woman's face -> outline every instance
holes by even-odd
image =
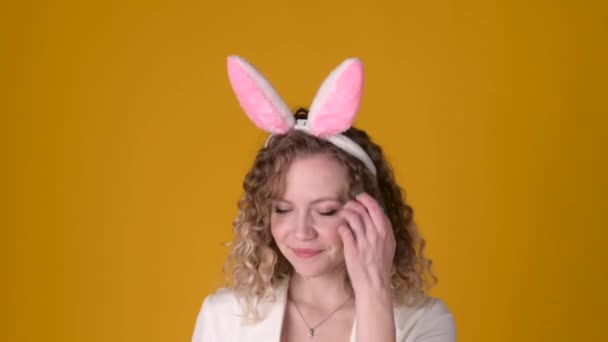
[[[338,226],[346,221],[340,217],[340,211],[343,205],[347,200],[348,182],[347,173],[344,167],[331,157],[325,154],[316,154],[309,156],[297,158],[290,165],[285,176],[285,190],[282,196],[274,201],[271,216],[271,232],[281,252],[294,268],[298,274],[308,277],[323,275],[340,270],[344,263],[343,246],[338,231]]]

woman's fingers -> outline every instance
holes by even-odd
[[[373,223],[373,225],[381,236],[387,236],[385,235],[392,232],[389,230],[391,226],[390,223],[383,210],[378,203],[373,197],[366,193],[361,193],[356,197],[357,201],[361,203],[366,209]]]
[[[356,256],[357,248],[357,244],[353,232],[344,224],[338,227],[338,231],[342,239],[344,247],[344,253],[347,260],[352,260],[352,258]]]
[[[374,228],[369,227],[365,227],[362,219],[358,212],[354,210],[347,204],[342,209],[341,213],[347,224],[350,228],[353,233],[358,246],[362,246],[362,245],[366,239],[366,230]]]
[[[342,207],[341,215],[344,220],[338,228],[344,245],[344,252],[346,267],[354,288],[364,289],[369,283],[378,281],[385,282],[390,279],[392,262],[395,250],[395,241],[391,223],[378,203],[368,194],[361,194],[354,200],[349,201]]]
[[[376,239],[376,230],[368,212],[366,208],[362,204],[355,201],[350,201],[344,206],[353,211],[358,215],[364,226],[365,237],[371,241]]]

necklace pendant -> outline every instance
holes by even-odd
[[[310,337],[314,337],[314,329],[309,329],[308,336]]]

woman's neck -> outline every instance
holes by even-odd
[[[344,284],[344,272],[340,271],[313,277],[304,277],[294,272],[290,278],[289,289],[289,295],[290,299],[298,303],[320,308],[332,309],[341,304],[351,296],[347,291]]]

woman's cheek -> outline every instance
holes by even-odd
[[[277,215],[271,218],[271,232],[275,239],[282,237],[286,232],[288,229],[289,225],[288,220],[286,217]]]
[[[342,246],[342,239],[339,233],[339,227],[345,225],[343,226],[349,227],[348,223],[346,219],[340,216],[338,216],[334,222],[334,226],[332,231],[334,240],[341,246]]]
[[[318,220],[316,226],[322,229],[319,230],[328,235],[338,235],[338,229],[340,225],[346,222],[342,217],[338,216],[331,216],[333,217],[328,217]]]

